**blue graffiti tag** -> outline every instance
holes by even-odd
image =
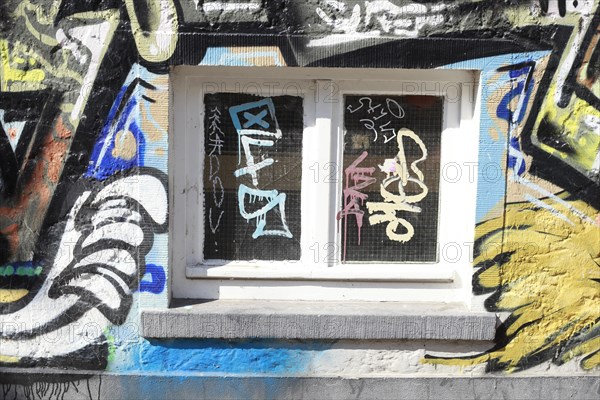
[[[498,106],[496,113],[497,117],[505,120],[509,122],[520,123],[524,117],[534,85],[533,73],[534,71],[535,63],[531,62],[520,68],[508,71],[512,82],[516,82],[516,85],[503,97]],[[520,96],[524,96],[522,100],[520,99],[516,110],[514,111],[510,109],[510,104],[512,100]],[[516,78],[523,77],[520,79]]]
[[[247,220],[256,219],[256,229],[252,235],[253,239],[268,235],[292,238],[293,236],[288,227],[285,217],[285,209],[286,193],[280,193],[276,190],[260,190],[258,171],[274,164],[275,160],[265,155],[261,161],[256,163],[250,146],[268,149],[273,147],[276,141],[282,138],[282,133],[279,128],[275,114],[275,107],[272,98],[266,98],[261,100],[230,107],[229,112],[234,126],[238,135],[238,166],[241,162],[241,153],[244,152],[246,164],[234,171],[234,176],[238,178],[243,175],[250,175],[254,189],[241,183],[238,189],[238,204],[240,215]],[[275,213],[280,219],[280,226],[276,229],[265,229],[267,222],[267,213],[277,208]],[[252,212],[246,211],[246,198],[248,198],[248,203],[252,204],[257,200],[263,200],[267,203],[261,208]],[[274,132],[248,128],[259,127],[266,129],[272,128]],[[259,139],[249,135],[268,137]],[[242,124],[240,113],[245,120]]]
[[[518,125],[525,117],[526,111],[534,85],[533,73],[535,68],[535,62],[531,61],[499,68],[498,71],[508,71],[511,83],[516,83],[510,91],[503,97],[498,106],[496,113],[497,117],[507,121],[509,124],[509,148],[507,165],[517,176],[521,176],[526,171],[526,164],[521,149],[520,143],[516,133],[516,129]],[[516,107],[514,111],[510,108],[510,104],[514,99],[518,99]]]
[[[150,264],[146,264],[146,272],[143,279],[140,281],[139,292],[149,292],[155,294],[159,294],[164,290],[166,281],[166,275],[163,267],[158,265]],[[145,280],[149,275],[152,280]]]

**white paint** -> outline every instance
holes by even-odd
[[[172,54],[174,45],[172,41],[173,36],[176,35],[176,24],[173,23],[173,16],[170,11],[173,7],[172,0],[160,0],[160,5],[159,22],[152,36],[155,38],[154,42],[149,45],[149,50],[152,56],[157,56],[160,54]]]
[[[261,190],[247,187],[243,184],[239,186],[238,193],[239,210],[242,217],[247,220],[256,219],[256,229],[252,235],[253,239],[263,236],[279,236],[292,238],[293,236],[288,227],[285,216],[285,203],[286,197],[285,193],[280,193],[276,190]],[[279,230],[265,229],[266,223],[266,214],[275,208],[277,207],[277,214],[279,217],[283,228]],[[248,203],[252,204],[256,201],[266,201],[266,204],[261,208],[249,214],[245,209],[246,197],[248,195]]]
[[[135,246],[139,246],[143,240],[143,232],[137,224],[125,223],[119,222],[102,226],[93,230],[89,236],[82,243],[83,247],[88,246],[100,240],[106,239],[111,240],[119,240],[128,242]]]
[[[415,3],[399,6],[387,0],[365,1],[361,4],[355,4],[351,12],[347,10],[347,6],[344,2],[331,0],[324,0],[329,7],[325,8],[317,7],[315,11],[322,21],[332,28],[333,33],[323,38],[310,40],[308,46],[321,46],[354,41],[373,36],[391,35],[399,37],[418,37],[423,28],[428,27],[438,26],[444,23],[444,14],[450,10],[452,6],[441,4],[427,6],[423,4]],[[372,29],[367,31],[365,27],[376,25],[381,29]]]
[[[525,186],[539,193],[542,197],[546,197],[553,201],[557,202],[564,207],[568,209],[575,215],[581,219],[589,223],[593,224],[598,225],[598,223],[589,217],[583,212],[579,210],[564,200],[547,190],[524,177],[516,176],[514,178],[516,182]]]
[[[559,69],[556,75],[555,81],[556,83],[556,87],[554,95],[555,97],[555,103],[558,103],[562,95],[564,85],[568,76],[568,75],[572,68],[585,36],[592,19],[592,16],[585,16],[580,19],[580,22],[574,28],[576,31],[575,35],[567,45],[568,50],[561,60]]]
[[[82,51],[79,43],[67,37],[63,29],[61,28],[57,30],[55,37],[58,42],[60,47],[64,49],[68,49],[72,53],[74,58],[82,65],[86,64],[88,61],[88,55],[83,52]]]
[[[74,122],[79,119],[93,86],[97,74],[107,45],[112,35],[113,27],[111,22],[106,21],[97,24],[87,25],[73,28],[69,30],[69,35],[73,38],[77,39],[80,43],[88,48],[91,53],[91,57],[88,68],[83,80],[79,95],[74,105],[70,115],[71,122]]]
[[[94,273],[73,274],[66,286],[83,288],[92,293],[102,304],[116,311],[120,309],[124,301],[133,295],[129,286],[111,267],[132,279],[138,272],[138,263],[128,251],[115,248],[92,249],[94,245],[107,238],[121,240],[135,248],[143,244],[139,236],[144,234],[134,219],[129,222],[115,222],[114,216],[127,218],[132,212],[125,204],[107,198],[111,196],[128,197],[141,204],[155,221],[165,222],[167,217],[167,204],[166,189],[157,178],[145,175],[120,179],[109,184],[95,196],[92,203],[101,211],[107,211],[106,204],[114,213],[102,222],[97,218],[91,218],[102,226],[85,238],[82,252],[89,253],[77,263],[70,265],[76,258],[75,249],[83,234],[76,221],[91,210],[85,206],[93,192],[86,191],[77,199],[68,216],[57,254],[44,282],[30,302],[22,308],[11,313],[0,315],[2,355],[6,356],[44,358],[68,354],[97,342],[112,324],[94,305],[80,302],[79,294],[64,294],[52,299],[50,290],[55,281],[62,273],[69,272],[91,265],[99,266]],[[53,321],[59,319],[78,303],[83,307],[90,307],[80,318],[52,327]],[[137,185],[144,187],[143,194]]]
[[[2,351],[4,355],[22,357],[41,357],[58,354],[66,354],[84,346],[80,343],[74,347],[73,343],[68,343],[68,334],[61,335],[62,343],[57,344],[43,339],[45,335],[34,336],[30,339],[11,339],[12,335],[30,332],[34,329],[58,318],[77,303],[78,297],[74,295],[68,295],[62,296],[57,299],[51,299],[48,294],[50,288],[54,280],[61,272],[65,270],[73,256],[74,245],[82,235],[75,227],[75,217],[80,209],[91,193],[86,191],[77,200],[70,212],[59,247],[61,251],[57,254],[54,264],[44,283],[35,296],[26,306],[16,312],[0,315],[0,324],[2,328],[0,335],[2,339]],[[51,331],[50,335],[57,335],[56,331]],[[62,327],[58,332],[59,333],[66,327]],[[100,323],[107,323],[106,319]]]
[[[218,14],[225,13],[223,14],[242,12],[255,12],[261,9],[261,2],[227,2],[213,1],[211,2],[203,2],[202,8],[205,14]],[[198,2],[194,0],[196,4],[196,8],[198,8]]]
[[[566,13],[565,18],[573,14],[578,14],[584,16],[589,16],[593,12],[594,6],[594,0],[577,0],[577,6],[575,6],[573,0],[566,0]],[[562,18],[559,13],[558,0],[549,0],[548,7],[547,15],[554,19],[558,19]]]
[[[584,118],[584,122],[587,127],[591,130],[591,132],[599,136],[600,136],[600,118],[594,115],[586,115]]]
[[[89,265],[95,263],[99,260],[103,260],[103,264],[120,269],[123,272],[129,275],[133,275],[137,270],[137,265],[135,259],[128,251],[121,249],[103,249],[83,258],[80,262],[81,265]]]
[[[600,175],[600,149],[597,154],[594,162],[591,168],[590,173],[593,175]]]
[[[171,170],[173,184],[172,229],[173,238],[172,259],[175,297],[196,298],[277,299],[421,301],[462,301],[469,305],[471,296],[472,251],[474,238],[476,186],[477,174],[469,175],[469,165],[477,164],[479,128],[474,119],[478,117],[478,103],[469,102],[468,94],[475,75],[464,71],[378,69],[374,70],[355,69],[211,67],[177,67],[174,76],[174,101],[173,164]],[[438,263],[372,264],[339,264],[339,255],[341,239],[336,227],[335,216],[340,209],[342,184],[314,181],[311,166],[329,163],[342,165],[343,123],[343,94],[401,94],[446,95],[442,139],[441,166],[454,163],[461,165],[463,176],[459,181],[440,180],[440,199],[439,248],[455,243],[461,248],[459,259],[445,260],[441,256]],[[252,93],[270,96],[285,94],[284,87],[292,82],[304,96],[304,129],[302,159],[302,233],[300,239],[302,253],[300,261],[279,262],[204,260],[202,252],[204,221],[202,183],[204,159],[204,93],[238,92],[249,83],[253,82]],[[335,179],[341,183],[342,168],[337,168]],[[197,281],[188,278],[211,278]]]
[[[527,200],[536,206],[540,208],[545,209],[549,211],[554,215],[564,221],[573,226],[575,225],[572,221],[568,219],[565,215],[557,210],[553,207],[545,203],[539,199],[532,196],[526,193],[525,197]]]
[[[271,147],[274,145],[274,141],[257,139],[249,137],[245,135],[240,135],[241,144],[246,160],[246,167],[239,168],[234,172],[234,176],[239,177],[248,173],[251,176],[254,186],[258,186],[258,171],[263,168],[270,166],[274,163],[274,158],[267,158],[257,163],[254,162],[254,157],[250,148],[250,146],[263,147]]]
[[[26,123],[26,121],[16,121],[6,122],[4,118],[5,116],[5,110],[0,109],[0,123],[7,137],[12,148],[13,152],[16,152],[16,148]]]
[[[99,225],[103,224],[108,220],[120,218],[125,218],[128,223],[130,222],[139,223],[142,219],[140,214],[136,211],[127,209],[128,210],[123,211],[124,206],[120,206],[119,208],[114,207],[106,209],[101,209],[92,217],[91,221],[95,228],[99,226]]]
[[[162,182],[154,177],[147,175],[138,175],[122,178],[112,183],[101,190],[93,201],[93,205],[100,205],[110,197],[114,196],[134,198],[146,210],[151,218],[159,224],[165,224],[167,217],[165,211],[168,200],[166,190]]]
[[[353,33],[357,33],[361,20],[361,10],[360,5],[356,4],[353,8],[349,17],[345,18],[339,18],[339,16],[329,16],[324,10],[319,7],[316,8],[316,12],[322,20],[333,28],[334,32]],[[345,4],[337,1],[332,1],[326,0],[326,3],[335,5],[340,12],[344,12],[346,8]]]

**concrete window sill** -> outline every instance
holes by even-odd
[[[318,302],[221,300],[199,301],[174,300],[169,309],[144,309],[141,313],[142,336],[149,338],[208,338],[241,339],[257,338],[272,339],[309,339],[404,340],[475,340],[480,341],[493,340],[496,329],[496,318],[494,314],[469,312],[464,306],[453,304],[416,304],[381,302]]]

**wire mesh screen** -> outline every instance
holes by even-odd
[[[204,259],[237,260],[298,260],[300,256],[300,228],[301,157],[303,126],[303,111],[302,98],[291,96],[263,97],[238,93],[217,93],[205,95],[204,129],[205,133],[204,194]]]
[[[337,215],[342,237],[342,262],[436,262],[438,253],[437,243],[440,164],[440,148],[443,119],[443,98],[433,96],[379,96],[349,95],[344,97],[344,166],[342,208]]]

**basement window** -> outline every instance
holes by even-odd
[[[177,67],[172,80],[174,103],[171,161],[172,261],[174,274],[173,297],[219,299],[431,301],[469,301],[472,245],[474,239],[478,129],[474,115],[475,75],[469,71],[428,71],[297,68],[247,68]]]

